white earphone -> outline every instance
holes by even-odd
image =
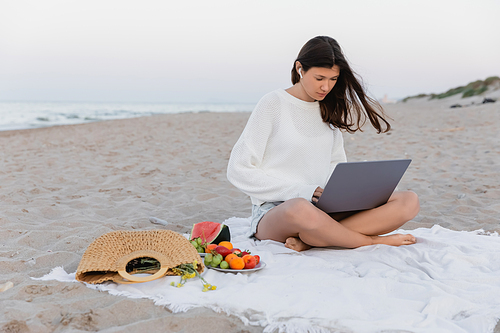
[[[303,78],[301,71],[301,68],[299,68],[299,72],[300,78]]]

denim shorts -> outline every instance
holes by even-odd
[[[257,232],[257,228],[258,224],[260,221],[268,211],[282,203],[284,202],[282,201],[277,201],[275,202],[266,202],[259,206],[257,205],[253,205],[252,208],[251,224],[250,228],[250,232],[248,233],[248,237],[254,237],[255,233]]]

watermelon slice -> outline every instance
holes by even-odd
[[[191,233],[190,240],[201,238],[203,242],[210,244],[218,244],[223,241],[230,241],[231,237],[229,227],[223,224],[215,222],[205,221],[194,224]]]

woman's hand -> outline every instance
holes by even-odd
[[[317,203],[323,192],[323,188],[319,187],[317,187],[317,188],[313,194],[312,201],[312,202]]]

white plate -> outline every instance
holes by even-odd
[[[203,258],[204,258],[206,254],[207,253],[197,253]]]
[[[257,271],[262,269],[266,266],[265,262],[261,261],[252,269],[244,269],[240,270],[228,269],[222,269],[218,267],[215,268],[210,266],[206,266],[207,268],[222,272],[237,273],[244,273]]]

